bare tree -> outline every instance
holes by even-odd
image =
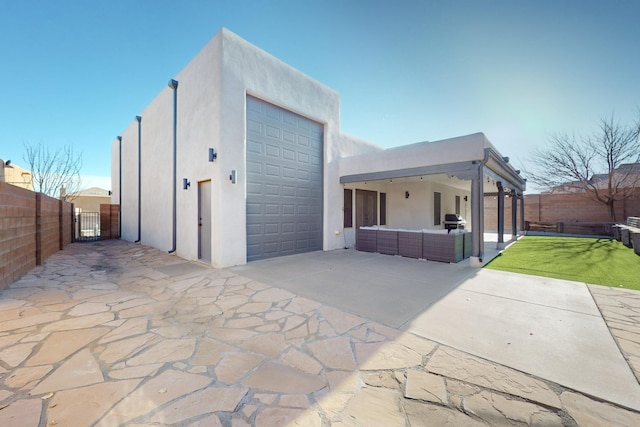
[[[73,194],[80,190],[81,186],[81,179],[80,172],[82,165],[82,153],[76,153],[72,146],[66,146],[53,150],[40,142],[36,145],[24,143],[25,151],[23,158],[26,163],[31,170],[34,190],[45,194],[52,197],[57,197],[61,195],[61,189],[64,189],[68,199],[73,198]]]
[[[609,119],[601,119],[597,130],[594,134],[584,137],[562,133],[553,134],[548,149],[535,149],[530,157],[533,169],[527,173],[532,181],[543,187],[584,193],[593,200],[606,206],[610,219],[616,222],[615,203],[630,198],[640,184],[640,117],[630,125],[621,125],[612,115]]]

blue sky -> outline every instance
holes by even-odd
[[[85,184],[109,187],[111,181],[89,178],[110,176],[110,147],[114,138],[126,127],[222,26],[337,91],[341,98],[341,130],[386,147],[482,132],[519,168],[527,167],[527,153],[537,146],[544,148],[551,134],[558,131],[593,132],[599,119],[613,114],[624,122],[635,118],[640,110],[640,47],[640,1],[527,1],[325,0],[256,1],[72,0],[0,0],[0,80],[3,84],[0,96],[0,157],[24,166],[22,142],[44,143],[53,148],[69,143],[83,152]]]

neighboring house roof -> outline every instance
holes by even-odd
[[[102,188],[96,187],[93,187],[86,189],[73,193],[70,193],[66,196],[71,196],[75,198],[80,197],[111,197],[110,191]]]
[[[622,164],[614,170],[614,182],[620,183],[619,188],[627,188],[636,187],[640,182],[640,163]],[[584,191],[584,185],[578,181],[574,181],[572,182],[567,182],[552,188],[550,192],[555,194],[560,193],[575,193]],[[609,176],[606,174],[594,174],[588,181],[589,184],[594,186],[599,189],[606,189],[609,183]]]

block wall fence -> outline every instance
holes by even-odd
[[[11,283],[34,267],[43,263],[47,258],[73,241],[73,204],[2,182],[0,183],[0,290],[4,289]]]
[[[539,223],[557,223],[561,222],[567,225],[578,223],[611,223],[606,206],[594,201],[584,194],[534,194],[525,196],[525,221]],[[626,217],[640,216],[640,188],[635,190],[633,196],[627,200],[615,202],[616,222],[626,222]],[[485,231],[497,231],[497,197],[487,196],[484,201],[485,211]],[[505,198],[505,232],[511,232],[511,199]],[[520,209],[518,200],[518,227],[520,227]]]
[[[120,238],[119,227],[119,205],[111,204],[100,204],[100,240],[118,239]]]

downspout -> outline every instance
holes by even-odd
[[[178,81],[171,79],[167,85],[173,90],[173,152],[173,183],[172,187],[173,191],[172,222],[172,247],[167,253],[174,253],[176,250],[176,245],[177,211],[177,193],[176,189],[177,183],[177,95]]]
[[[118,238],[121,239],[121,230],[122,216],[121,212],[122,198],[122,136],[116,136],[119,141],[119,195],[118,214],[119,212],[118,219]]]
[[[141,239],[141,122],[142,116],[135,116],[138,123],[138,239],[133,243],[140,243]]]

